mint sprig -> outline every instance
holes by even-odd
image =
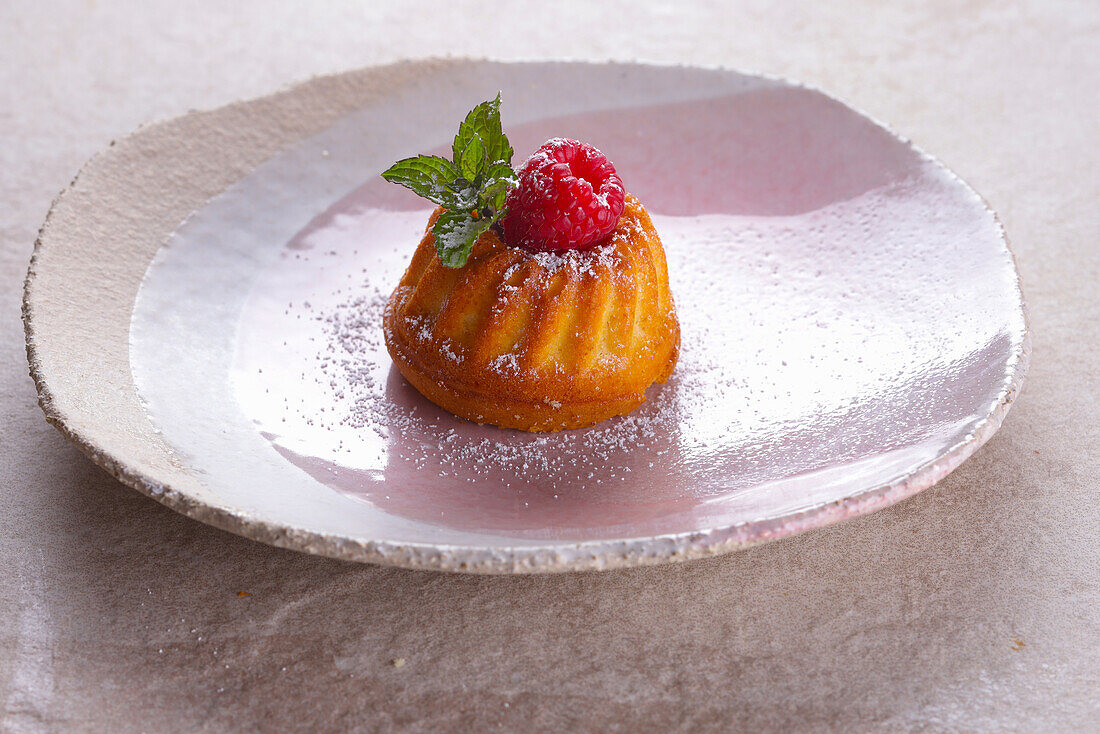
[[[461,268],[467,261],[476,239],[503,216],[505,199],[509,190],[517,185],[517,177],[511,166],[513,150],[502,130],[499,112],[500,93],[494,99],[480,104],[468,113],[453,141],[451,162],[439,156],[417,156],[400,160],[380,175],[386,180],[401,185],[447,209],[437,220],[432,229],[438,254],[443,264],[450,268]]]

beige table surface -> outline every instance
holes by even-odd
[[[0,11],[0,731],[451,730],[1100,731],[1100,433],[1097,429],[1100,341],[1100,2],[832,2],[810,10],[774,2],[590,3],[352,3],[309,9],[306,3],[4,2]],[[953,167],[1000,211],[1018,256],[1035,329],[1033,365],[1022,395],[997,437],[939,486],[878,514],[727,557],[659,568],[548,577],[480,578],[364,567],[266,547],[183,518],[107,477],[44,423],[27,373],[19,311],[21,281],[38,227],[52,198],[91,154],[144,122],[262,94],[313,75],[430,54],[647,60],[724,65],[787,75],[825,87],[895,127]]]

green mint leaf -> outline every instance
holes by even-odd
[[[386,180],[404,186],[419,195],[443,206],[453,209],[469,209],[477,204],[477,190],[473,183],[461,174],[455,164],[441,157],[420,155],[398,161],[380,175]]]
[[[436,201],[449,209],[461,211],[467,211],[471,210],[477,206],[478,198],[478,188],[471,182],[463,178],[451,182],[447,189],[451,198],[446,201]]]
[[[500,93],[494,99],[480,104],[470,111],[460,126],[452,146],[453,162],[437,156],[418,156],[400,160],[381,174],[385,180],[404,186],[444,208],[432,229],[438,254],[442,263],[449,268],[462,267],[467,261],[477,238],[502,217],[508,191],[518,185],[518,179],[510,164],[514,152],[502,130],[499,112]]]
[[[469,213],[453,211],[443,211],[437,220],[432,230],[435,240],[435,246],[443,266],[450,268],[459,268],[465,265],[477,238],[488,229],[495,219],[491,217],[476,219]]]
[[[486,158],[486,148],[477,134],[468,140],[460,155],[455,158],[460,171],[466,179],[473,181],[479,178],[487,164]]]
[[[489,208],[499,219],[499,214],[503,211],[505,199],[509,190],[515,187],[518,183],[518,177],[509,164],[500,161],[489,166],[484,175],[480,189],[478,205],[480,209]]]
[[[460,167],[467,158],[466,150],[474,140],[484,153],[479,158],[485,162],[483,167],[475,170],[467,177],[473,180],[482,172],[485,166],[500,161],[510,164],[513,152],[508,140],[502,129],[499,110],[500,106],[500,93],[494,99],[481,103],[471,110],[461,124],[452,146],[454,160]]]

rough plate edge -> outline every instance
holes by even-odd
[[[622,541],[598,541],[546,548],[476,547],[395,543],[361,540],[275,525],[223,507],[205,504],[127,464],[124,458],[99,449],[93,437],[78,427],[80,422],[57,408],[37,350],[34,312],[36,267],[45,245],[43,237],[60,203],[75,189],[85,170],[111,149],[106,147],[84,164],[68,186],[55,197],[36,239],[24,286],[22,311],[29,367],[46,420],[90,459],[116,479],[181,514],[207,524],[273,546],[345,560],[405,568],[483,574],[505,574],[603,570],[689,560],[724,554],[880,510],[935,484],[964,462],[998,430],[1022,387],[1030,359],[1031,345],[1030,320],[1014,255],[1000,219],[982,196],[939,160],[916,147],[910,140],[848,102],[813,86],[775,76],[715,66],[608,61],[603,64],[642,67],[697,69],[760,77],[816,92],[864,116],[940,168],[979,199],[984,209],[995,219],[1002,241],[1013,262],[1024,325],[1023,339],[1013,361],[1012,372],[994,407],[971,435],[934,460],[894,481],[839,500],[778,517],[711,530]],[[435,67],[482,62],[507,64],[560,63],[590,64],[599,62],[555,60],[493,61],[489,59],[449,58],[406,61],[367,69],[379,72],[409,66]],[[348,71],[304,80],[272,94],[229,104],[250,103],[286,95],[306,85],[336,80]],[[130,140],[160,123],[142,126],[121,139]]]

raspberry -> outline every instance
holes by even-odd
[[[595,245],[614,230],[623,211],[625,194],[622,182],[611,163],[602,152],[590,145],[570,139],[556,138],[545,142],[518,170],[518,186],[510,191],[506,200],[507,213],[501,223],[505,241],[510,245],[539,250],[559,250],[582,249]]]

